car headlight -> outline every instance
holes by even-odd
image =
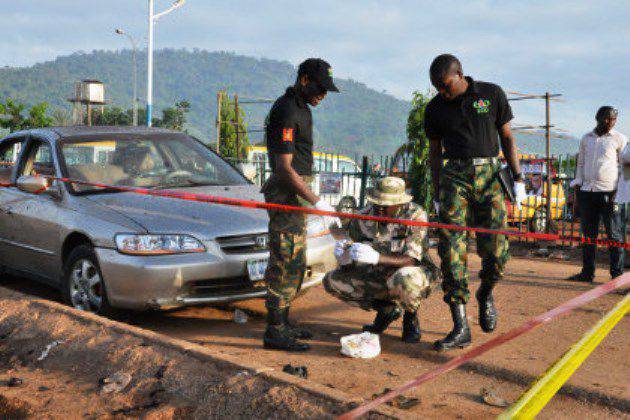
[[[167,234],[163,235],[149,234],[116,234],[115,239],[118,251],[125,254],[144,255],[176,254],[183,253],[192,253],[205,252],[205,247],[200,241],[193,237],[188,235],[181,235]]]

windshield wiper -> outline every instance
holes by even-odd
[[[128,192],[114,187],[108,187],[106,188],[92,189],[90,190],[76,191],[77,196],[78,195],[87,195],[96,194],[113,193],[117,193]]]

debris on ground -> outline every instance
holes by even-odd
[[[420,403],[420,399],[415,397],[406,397],[402,395],[399,395],[387,402],[387,405],[400,409],[406,409],[404,410],[410,409],[414,407]],[[385,388],[381,393],[371,395],[373,400],[384,395],[392,391],[390,388]]]
[[[545,247],[539,247],[539,248],[532,250],[531,253],[533,256],[540,257],[549,257],[551,252],[550,252],[549,248]]]
[[[15,377],[11,377],[6,381],[3,383],[8,387],[18,387],[22,385],[23,384],[23,380],[21,378]]]
[[[569,260],[570,259],[569,255],[565,252],[561,250],[555,250],[550,254],[550,258],[553,259],[563,261]]]
[[[340,338],[341,348],[341,353],[347,356],[355,358],[362,358],[364,359],[373,358],[379,355],[381,351],[379,337],[379,335],[368,332],[364,332],[359,334],[354,334],[345,336]]]
[[[305,366],[295,366],[295,367],[290,364],[286,364],[283,368],[283,372],[296,376],[306,379],[308,378],[308,374],[307,367]]]
[[[484,403],[491,406],[504,408],[509,406],[508,402],[504,399],[497,396],[491,389],[485,388],[481,388],[480,395]]]
[[[248,317],[246,313],[239,309],[235,309],[234,312],[233,318],[234,322],[240,324],[244,324],[248,322]]]
[[[52,349],[65,342],[65,340],[56,340],[49,344],[48,344],[41,354],[37,359],[37,361],[43,361],[49,354]]]
[[[105,378],[101,380],[102,387],[101,392],[105,394],[122,391],[128,386],[132,379],[131,375],[125,372],[118,372],[113,375],[109,377]]]

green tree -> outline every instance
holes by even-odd
[[[190,104],[187,100],[183,100],[176,103],[174,107],[169,107],[162,110],[162,119],[154,122],[154,126],[160,127],[169,128],[174,130],[183,131],[186,120],[186,115],[190,110]]]
[[[68,126],[72,125],[72,116],[70,112],[65,108],[57,107],[51,112],[51,116],[53,120],[53,124],[56,126]]]
[[[28,112],[28,118],[23,114],[27,107],[22,103],[17,102],[10,98],[6,98],[4,103],[0,102],[0,113],[6,117],[0,118],[0,127],[8,129],[12,132],[30,128],[35,128],[51,126],[54,120],[46,114],[48,103],[42,102],[32,106]]]
[[[245,117],[245,113],[241,107],[237,117],[234,102],[230,100],[226,91],[221,94],[220,134],[220,143],[219,154],[224,158],[237,160],[246,157],[246,149],[250,144],[249,137],[247,133],[247,126],[244,122]],[[239,133],[237,145],[237,129]]]
[[[416,91],[413,96],[412,107],[407,120],[407,143],[403,144],[396,152],[396,157],[407,155],[411,157],[410,166],[410,181],[412,188],[412,193],[415,202],[427,209],[431,209],[432,195],[431,172],[429,160],[429,144],[428,139],[424,130],[424,119],[425,109],[432,96],[428,93],[424,94]]]
[[[41,103],[34,105],[30,108],[28,113],[30,115],[26,121],[27,128],[31,128],[48,127],[52,125],[54,121],[53,118],[47,115],[48,103],[46,102],[41,102]]]
[[[93,112],[92,117],[92,124],[98,126],[128,126],[132,124],[132,110],[123,110],[121,107],[111,107],[105,108],[103,112]],[[87,119],[84,121],[87,122]]]

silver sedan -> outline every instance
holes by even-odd
[[[91,183],[180,191],[251,200],[263,200],[257,188],[202,143],[184,134],[168,130],[125,127],[64,127],[17,132],[0,141],[0,182],[6,185],[0,189],[0,264],[3,269],[45,282],[60,288],[67,302],[76,308],[106,314],[116,308],[140,309],[165,308],[239,300],[265,296],[266,290],[262,281],[268,258],[267,239],[267,216],[266,211],[144,195],[109,188],[51,181],[45,177],[67,177]],[[308,274],[303,289],[320,283],[322,275],[333,263],[332,251],[334,240],[318,216],[308,219],[309,236],[307,246]]]

